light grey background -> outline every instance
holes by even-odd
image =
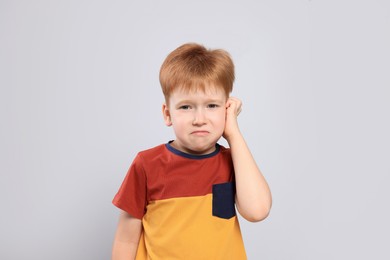
[[[28,1],[0,0],[0,104],[1,108],[0,259],[29,259],[86,260],[109,259],[118,213],[111,202],[136,152],[173,139],[173,130],[164,126],[160,110],[163,99],[158,80],[159,67],[168,53],[185,42],[197,42],[211,48],[223,48],[230,52],[235,62],[237,78],[233,94],[243,100],[243,111],[240,116],[241,129],[272,189],[274,202],[271,214],[267,220],[254,224],[240,220],[249,259],[289,260],[338,259],[389,259],[389,212],[390,106],[390,5],[388,1],[359,0],[263,1],[149,1]]]

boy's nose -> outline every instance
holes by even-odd
[[[193,125],[204,125],[206,122],[206,117],[204,111],[200,110],[199,110],[197,111],[196,111],[194,116]]]

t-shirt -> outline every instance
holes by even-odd
[[[234,173],[230,150],[217,144],[214,152],[204,155],[193,155],[181,152],[167,143],[138,153],[131,166],[118,192],[113,200],[113,204],[136,218],[142,219],[143,230],[138,248],[136,259],[179,259],[236,260],[247,259],[234,204],[235,196]]]

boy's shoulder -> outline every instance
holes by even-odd
[[[148,158],[158,156],[166,152],[166,144],[164,143],[165,144],[161,144],[154,147],[139,151],[138,154],[139,156]]]

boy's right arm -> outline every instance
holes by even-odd
[[[112,260],[126,260],[135,259],[136,254],[140,238],[142,231],[142,224],[141,220],[133,217],[125,211],[121,211],[118,225],[114,241],[112,252]]]

